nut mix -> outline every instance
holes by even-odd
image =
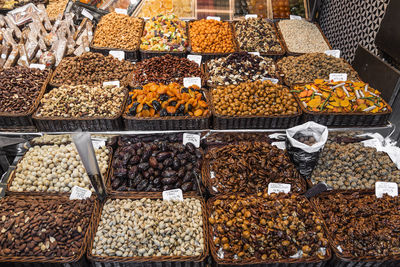
[[[216,261],[222,261],[239,262],[245,260],[260,261],[277,261],[283,259],[297,258],[304,259],[310,258],[327,259],[328,255],[326,252],[328,241],[322,229],[323,221],[319,219],[306,198],[295,194],[291,195],[259,193],[258,195],[244,196],[231,195],[218,197],[208,201],[210,230],[213,240],[211,240],[211,251],[216,254]]]
[[[10,187],[10,191],[17,192],[70,192],[73,186],[79,186],[94,191],[92,187],[88,176],[84,168],[74,144],[69,144],[65,145],[47,145],[30,147],[20,162],[16,165],[15,176]],[[106,146],[95,150],[96,156],[101,172],[104,178],[107,171],[109,160],[109,155],[110,151]]]
[[[194,257],[202,255],[205,251],[205,237],[203,231],[203,222],[201,200],[193,198],[186,198],[182,201],[165,201],[158,199],[108,199],[104,206],[98,228],[95,236],[92,250],[92,254],[96,256],[142,257],[181,256],[189,256]]]
[[[202,77],[200,68],[198,64],[188,59],[172,56],[168,54],[168,55],[143,60],[135,64],[133,71],[133,85],[144,85],[151,82],[158,83],[168,84],[174,82],[181,84],[183,84],[183,78],[188,77]]]
[[[181,143],[172,143],[165,141],[144,142],[131,140],[119,139],[123,141],[114,154],[112,166],[114,170],[111,180],[111,186],[113,190],[124,191],[149,191],[156,192],[178,188],[182,189],[183,192],[192,191],[197,191],[199,182],[202,153],[201,149],[196,149],[194,145],[190,143],[184,145]]]
[[[151,83],[142,87],[140,86],[129,93],[128,101],[126,109],[127,116],[146,117],[184,116],[193,116],[198,117],[207,115],[209,111],[207,103],[203,91],[196,86],[192,86],[189,88],[184,87],[176,83],[172,83],[168,85]]]
[[[15,113],[25,113],[32,109],[35,102],[38,98],[41,90],[49,74],[48,70],[31,69],[27,67],[18,66],[0,70],[0,112]]]
[[[236,144],[231,144],[221,147],[210,149],[205,157],[209,160],[210,181],[213,191],[220,193],[227,193],[244,192],[251,194],[267,191],[269,183],[287,183],[291,184],[291,191],[296,192],[300,192],[304,191],[306,186],[304,181],[299,175],[296,169],[285,152],[268,143],[254,142],[241,142]]]
[[[0,200],[0,226],[1,230],[0,237],[0,256],[11,257],[38,257],[43,256],[47,258],[64,257],[64,258],[79,255],[80,251],[84,249],[84,239],[89,226],[91,215],[93,211],[93,201],[88,199],[84,200],[69,200],[68,197],[59,197],[55,198],[28,196],[23,198],[14,196],[8,196]]]
[[[283,59],[277,62],[278,69],[284,76],[286,84],[290,86],[294,84],[311,83],[316,79],[320,79],[329,80],[329,73],[347,73],[349,80],[358,80],[356,72],[352,69],[351,65],[347,63],[342,59],[331,56],[321,53],[311,53],[295,57],[291,56],[283,58]]]
[[[67,85],[78,85],[82,84],[93,85],[102,85],[103,82],[110,81],[119,80],[122,85],[127,83],[127,76],[133,69],[133,64],[128,61],[121,61],[110,55],[108,57],[98,53],[87,52],[81,56],[64,58],[56,70],[51,82],[54,84]]]
[[[210,60],[207,64],[207,70],[209,74],[209,82],[215,85],[224,85],[237,84],[241,82],[250,81],[266,78],[276,77],[276,67],[274,61],[270,58],[265,58],[243,52],[230,54],[229,56],[217,59]]]
[[[52,89],[50,92],[44,95],[41,101],[41,105],[35,115],[39,117],[88,118],[89,117],[115,117],[121,112],[124,98],[125,96],[125,90],[123,87],[107,86],[88,86],[84,85],[70,86],[67,85]]]
[[[135,50],[139,48],[140,39],[143,25],[143,20],[139,18],[129,17],[128,15],[118,14],[113,12],[103,16],[98,24],[94,35],[93,44],[94,47],[101,47],[121,49],[131,50]]]
[[[236,85],[231,85],[217,88],[212,91],[212,100],[216,113],[220,115],[233,116],[260,116],[283,115],[298,114],[298,106],[292,93],[290,93],[289,89],[281,85],[273,84],[269,81],[260,82],[259,80],[254,82],[247,82]]]
[[[230,24],[227,22],[212,20],[201,19],[201,20],[190,22],[189,27],[189,31],[191,46],[192,51],[198,53],[228,53],[236,51],[236,47]]]
[[[305,108],[310,111],[319,112],[357,112],[376,113],[389,110],[387,106],[383,101],[378,90],[369,87],[368,84],[361,82],[343,81],[337,82],[331,82],[318,79],[311,84],[295,86],[293,92],[297,94]]]
[[[48,14],[49,19],[54,20],[56,20],[59,15],[63,14],[66,6],[68,2],[68,0],[50,0],[46,8],[46,10]]]
[[[381,199],[371,194],[367,195],[356,192],[351,194],[344,194],[340,193],[330,194],[323,198],[319,198],[316,202],[321,211],[321,215],[325,222],[328,234],[332,237],[333,244],[331,245],[341,251],[340,256],[352,258],[355,257],[386,257],[400,254],[400,235],[398,230],[400,227],[399,197],[391,197],[385,194]]]
[[[400,171],[392,161],[386,152],[379,152],[374,148],[370,147],[366,147],[361,143],[351,143],[347,144],[331,143],[327,143],[324,148],[320,157],[317,165],[312,174],[312,181],[316,183],[321,182],[326,182],[326,184],[334,189],[369,189],[374,187],[376,181],[383,181],[400,183]]]
[[[295,53],[311,53],[318,52],[323,53],[330,48],[324,38],[319,29],[315,24],[308,22],[304,20],[281,20],[278,24],[283,38],[285,41],[288,51]]]
[[[188,40],[186,30],[186,22],[178,19],[175,15],[164,15],[160,14],[160,15],[154,17],[146,22],[141,41],[140,49],[144,50],[161,51],[166,51],[181,52],[185,51],[188,44]]]
[[[278,39],[277,33],[275,28],[272,23],[266,21],[261,18],[252,18],[248,19],[242,20],[235,22],[234,27],[237,39],[239,44],[239,48],[245,51],[252,52],[259,52],[263,53],[274,52],[282,52],[282,47]]]
[[[192,0],[165,0],[161,1],[157,0],[148,0],[144,2],[139,14],[138,17],[151,17],[156,16],[159,14],[169,14],[171,13],[176,14],[177,17],[194,17],[194,8],[195,2]]]

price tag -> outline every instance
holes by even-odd
[[[6,54],[1,54],[1,57],[2,59],[6,59],[7,55],[6,57]]]
[[[201,87],[201,78],[199,77],[191,77],[189,78],[185,78],[183,79],[183,83],[184,87],[187,87],[188,88],[193,85],[197,85],[200,89]]]
[[[125,58],[125,53],[124,51],[114,50],[113,51],[109,51],[109,55],[111,55],[116,58],[120,60],[124,60]]]
[[[201,65],[202,57],[201,55],[188,55],[187,58],[188,59],[195,62],[200,66]]]
[[[262,78],[261,81],[265,81],[268,80],[272,82],[274,84],[276,84],[280,81],[278,79],[272,78]]]
[[[94,149],[99,149],[101,147],[105,146],[105,143],[107,143],[103,140],[92,140],[92,142]]]
[[[117,87],[120,87],[120,82],[118,81],[105,81],[107,82],[103,82],[103,86],[108,86],[113,85]]]
[[[83,8],[81,14],[90,20],[93,20],[93,16],[87,9]]]
[[[166,201],[183,201],[183,194],[181,189],[175,189],[171,190],[163,191],[162,196],[163,194],[163,200]]]
[[[71,191],[70,198],[70,200],[76,199],[80,199],[82,200],[90,197],[92,193],[90,190],[77,186],[74,186]]]
[[[260,52],[248,52],[248,53],[253,55],[260,56]]]
[[[280,192],[286,193],[286,194],[290,192],[291,188],[291,184],[279,183],[269,183],[268,186],[268,194],[275,193],[282,193]]]
[[[33,64],[33,63],[28,67],[32,68],[36,68],[42,70],[46,69],[45,68],[45,65],[43,64]]]
[[[187,133],[183,133],[183,145],[186,145],[187,143],[191,143],[197,148],[201,147],[200,146],[200,135],[196,134]]]
[[[219,21],[222,19],[220,17],[214,16],[207,16],[207,20],[215,20]]]
[[[300,16],[294,15],[290,15],[290,20],[300,20],[303,18]]]
[[[347,74],[345,73],[331,73],[329,76],[329,80],[335,82],[343,81],[347,81]]]
[[[338,58],[340,58],[340,52],[341,54],[340,50],[326,50],[324,53],[327,55],[332,56]]]
[[[257,14],[247,14],[246,16],[245,14],[245,19],[256,18],[258,17]]]
[[[286,148],[286,146],[285,142],[272,142],[271,145],[275,146],[280,149],[283,150],[287,149]]]
[[[119,14],[122,14],[127,15],[127,10],[125,9],[115,8],[115,10],[114,11]]]
[[[377,198],[381,198],[384,194],[388,194],[388,195],[393,197],[398,196],[398,187],[397,183],[393,182],[376,182],[375,185],[375,193]]]
[[[215,174],[215,172],[214,171],[210,171],[210,178],[212,179],[216,177]]]

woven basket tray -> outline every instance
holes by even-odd
[[[10,190],[12,183],[16,176],[16,170],[14,170],[10,176],[7,182],[6,195],[30,196],[43,196],[41,195],[50,196],[54,195],[61,196],[68,196],[72,193],[70,192],[52,192],[44,191],[46,192],[38,191],[25,191],[19,192]],[[113,151],[111,147],[108,146],[109,151],[109,156],[108,167],[106,173],[103,177],[105,185],[108,181],[110,176],[110,172],[112,160]],[[18,166],[25,156],[26,154],[24,156],[20,158],[20,159],[16,165],[18,168]]]
[[[23,113],[18,113],[0,112],[0,128],[5,127],[10,128],[8,127],[27,126],[33,126],[32,114],[35,112],[46,90],[51,77],[52,77],[52,73],[50,69],[48,76],[44,82],[41,88],[38,96],[34,102],[33,103],[31,108],[27,111]]]
[[[93,221],[93,230],[88,243],[87,256],[90,261],[97,266],[97,265],[114,267],[121,266],[137,266],[158,267],[162,267],[166,266],[171,267],[184,267],[188,266],[193,267],[201,267],[206,265],[204,261],[209,252],[208,245],[208,228],[205,204],[203,199],[197,196],[189,195],[184,194],[184,197],[190,197],[200,199],[202,206],[203,227],[204,245],[204,251],[201,255],[196,257],[184,256],[164,256],[156,257],[158,256],[150,257],[121,257],[115,256],[109,257],[97,256],[92,254],[94,239],[101,216],[104,204],[101,205],[99,214]],[[139,193],[135,193],[128,196],[121,196],[117,195],[108,198],[111,199],[139,199],[143,198],[158,199],[162,199],[162,193],[149,193],[143,194]]]
[[[287,56],[297,56],[302,55],[307,53],[302,53],[294,52],[290,51],[286,43],[283,35],[279,26],[279,22],[276,22],[275,24],[279,34],[280,38],[282,41],[284,48],[286,52]],[[316,25],[325,41],[331,51],[332,47],[328,40],[324,34],[321,28],[317,23],[312,23]]]
[[[210,95],[205,90],[204,93],[205,97],[209,106],[209,111],[207,115],[202,117],[186,116],[181,116],[153,117],[141,117],[129,116],[124,112],[123,119],[125,127],[125,130],[144,131],[150,131],[173,130],[196,130],[209,129],[209,123],[211,116],[211,112],[210,105],[211,107]]]
[[[325,231],[327,235],[330,246],[334,252],[333,257],[331,261],[331,266],[350,267],[371,267],[369,266],[386,267],[391,266],[395,267],[400,266],[400,254],[391,256],[379,257],[380,258],[369,256],[358,257],[354,256],[348,257],[343,257],[337,248],[334,241],[332,234],[328,229],[326,222],[323,220]],[[316,211],[321,218],[323,218],[321,209],[320,208],[320,199],[327,197],[332,192],[325,192],[312,199],[311,201]],[[350,194],[358,192],[362,195],[374,195],[376,191],[372,190],[351,190],[345,191],[343,190],[339,192],[345,194]],[[337,193],[338,191],[334,192]]]
[[[86,251],[87,246],[91,235],[93,230],[92,225],[99,211],[99,205],[97,200],[92,196],[93,202],[93,210],[81,248],[79,254],[69,257],[53,257],[51,258],[43,256],[0,256],[0,266],[18,266],[22,267],[33,266],[46,266],[81,267],[86,265],[86,259],[83,257]],[[60,197],[68,198],[65,196],[52,196],[43,194],[35,196],[38,198],[51,199],[60,199]],[[13,198],[25,199],[32,196],[14,196]]]
[[[384,126],[388,124],[389,118],[392,112],[392,109],[384,99],[381,101],[387,106],[388,110],[383,112],[376,113],[354,112],[350,113],[342,112],[332,113],[334,112],[318,112],[310,111],[305,108],[303,104],[300,100],[297,93],[293,93],[297,102],[300,107],[302,111],[302,121],[314,121],[320,124],[332,127],[353,127],[368,126],[366,127]],[[290,90],[294,90],[294,86],[292,86]]]
[[[228,259],[220,259],[217,255],[217,250],[214,244],[213,239],[213,233],[212,228],[210,225],[208,228],[208,238],[210,242],[210,253],[216,266],[230,266],[253,267],[315,267],[321,267],[326,265],[331,257],[331,251],[329,247],[326,250],[327,256],[327,260],[322,260],[317,257],[310,257],[306,259],[294,259],[290,258],[288,259],[274,260],[276,261],[270,260],[265,261],[259,260],[245,260],[238,262]],[[208,219],[211,216],[213,208],[213,202],[221,197],[218,196],[208,199],[207,204],[207,215]]]
[[[125,104],[128,96],[128,92],[129,91],[125,90],[125,95],[122,102],[119,112],[115,116],[111,117],[103,117],[99,116],[82,118],[73,118],[51,117],[38,117],[36,112],[33,117],[35,124],[40,131],[49,132],[56,131],[54,132],[59,132],[74,131],[78,129],[82,129],[82,131],[114,131],[122,129],[122,121],[121,117],[124,110]]]

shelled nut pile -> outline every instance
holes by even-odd
[[[124,98],[126,93],[125,89],[122,87],[108,86],[88,86],[84,85],[70,86],[67,85],[52,89],[49,93],[45,94],[41,100],[41,104],[36,114],[37,117],[61,117],[68,118],[97,117],[115,117],[121,112]]]
[[[69,144],[65,145],[53,145],[35,146],[30,148],[17,165],[15,172],[15,176],[10,187],[10,191],[19,192],[32,191],[47,192],[70,192],[73,186],[79,186],[93,191],[89,178],[84,168],[74,144]],[[96,156],[103,178],[105,178],[109,161],[109,149],[103,146],[95,150]]]
[[[68,0],[49,0],[49,2],[46,8],[47,13],[50,20],[53,20],[57,19],[58,16],[63,13],[68,2]]]
[[[290,196],[283,194],[260,194],[256,196],[223,196],[209,200],[210,210],[209,221],[213,240],[210,240],[212,251],[218,259],[231,261],[254,260],[259,261],[288,259],[293,258],[306,258],[327,259],[326,250],[328,246],[328,241],[322,229],[323,222],[312,209],[311,205],[304,196],[294,194]]]
[[[291,163],[289,157],[280,149],[267,143],[255,142],[241,142],[236,144],[231,144],[209,150],[205,157],[209,160],[210,180],[211,186],[215,193],[227,193],[244,192],[250,194],[267,191],[269,183],[286,183],[291,184],[291,192],[298,192],[304,191],[306,187],[304,180],[300,177],[293,163]]]
[[[71,257],[78,254],[84,247],[84,241],[93,210],[93,200],[70,200],[66,197],[51,198],[30,196],[22,198],[13,196],[7,196],[0,200],[0,230],[0,256],[17,257],[25,256],[53,258],[58,257]]]
[[[327,185],[335,189],[369,189],[374,187],[376,181],[383,181],[400,183],[400,171],[385,152],[379,152],[374,148],[370,147],[366,147],[361,143],[351,143],[347,144],[331,143],[327,143],[323,150],[317,165],[312,174],[312,178],[313,182],[326,182]]]
[[[200,200],[193,198],[186,198],[182,201],[167,201],[142,198],[144,199],[110,199],[105,203],[95,237],[92,251],[92,255],[107,256],[134,257],[169,256],[201,256],[205,251],[205,237],[203,231],[203,225],[202,208]]]
[[[267,116],[281,114],[285,114],[289,115],[298,113],[298,106],[292,93],[290,93],[289,89],[281,85],[273,84],[269,81],[260,82],[259,80],[255,82],[247,82],[237,85],[233,85],[218,87],[212,91],[214,108],[217,114],[231,116],[244,116],[248,115],[259,116]]]

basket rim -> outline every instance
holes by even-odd
[[[89,239],[93,231],[92,226],[92,221],[95,219],[98,212],[99,206],[98,200],[92,196],[93,200],[93,209],[87,227],[85,236],[82,239],[82,244],[78,254],[68,257],[51,257],[51,258],[44,256],[0,256],[0,262],[14,262],[27,263],[31,262],[48,263],[67,263],[78,262],[84,255],[88,246]],[[68,198],[69,200],[69,197],[65,195],[54,195],[44,193],[36,195],[9,195],[4,197],[9,197],[23,199],[32,198],[53,199]]]
[[[249,264],[275,264],[279,263],[284,264],[284,263],[288,264],[299,263],[317,263],[322,262],[329,261],[332,255],[329,245],[326,248],[326,259],[320,259],[316,256],[312,257],[295,259],[293,258],[274,260],[253,260],[249,259],[240,261],[237,261],[229,259],[223,259],[219,258],[216,254],[216,248],[214,242],[212,242],[213,238],[213,232],[211,224],[208,228],[208,238],[210,242],[210,254],[217,264],[226,265],[234,265],[239,266]],[[211,216],[213,209],[213,203],[214,201],[223,197],[234,195],[248,196],[253,196],[258,197],[255,195],[248,195],[241,193],[232,193],[230,194],[224,194],[216,196],[209,198],[206,204],[207,210],[207,219]],[[314,210],[312,203],[303,195],[297,194],[299,196],[305,199],[310,206],[310,208]]]
[[[92,232],[88,239],[87,252],[87,257],[90,261],[99,262],[139,262],[137,263],[146,262],[201,262],[205,260],[209,253],[208,236],[208,226],[206,209],[206,205],[204,199],[199,196],[194,195],[190,194],[184,194],[184,197],[188,197],[193,198],[200,200],[202,209],[202,214],[203,224],[202,228],[203,230],[204,248],[200,256],[156,256],[140,257],[104,256],[100,256],[92,254],[94,240],[101,217],[104,205],[110,199],[132,199],[136,200],[144,198],[155,199],[162,199],[162,192],[157,193],[135,193],[128,195],[122,195],[118,194],[109,196],[106,199],[101,205],[98,213],[96,217],[92,222]]]
[[[39,90],[39,93],[35,100],[33,102],[31,108],[27,111],[23,113],[16,113],[4,112],[0,112],[0,117],[21,117],[30,116],[34,114],[34,113],[37,109],[40,103],[40,101],[45,93],[48,85],[52,76],[52,70],[50,69],[46,69],[48,72],[48,74],[44,80],[42,85]]]

